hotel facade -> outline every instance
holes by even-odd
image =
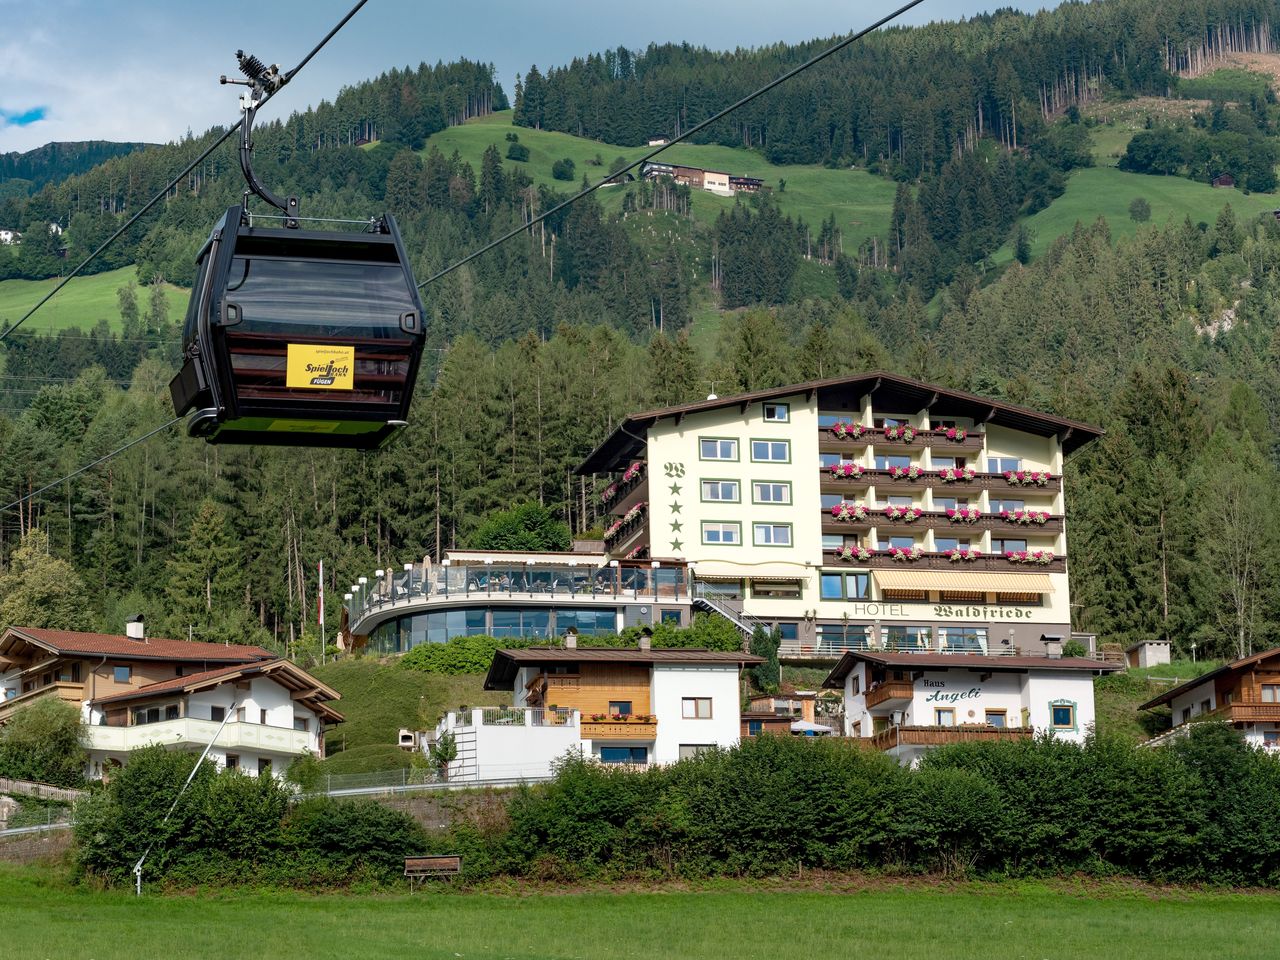
[[[572,627],[585,636],[645,623],[686,624],[699,609],[725,616],[747,633],[758,624],[781,631],[783,658],[831,662],[850,649],[1036,656],[1071,634],[1064,462],[1102,432],[1096,427],[884,372],[871,372],[638,413],[628,417],[577,469],[598,482],[604,541],[565,555],[452,552],[444,558],[377,572],[353,586],[347,598],[347,631],[355,640],[387,654],[468,632],[510,637],[556,637]]]

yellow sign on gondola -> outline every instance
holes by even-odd
[[[352,390],[354,386],[354,372],[355,350],[354,346],[343,346],[287,344],[287,387],[292,388],[337,390]]]

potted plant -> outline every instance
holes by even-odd
[[[1003,475],[1008,483],[1012,485],[1031,486],[1046,486],[1053,477],[1048,471],[1027,470],[1019,469],[1005,471]]]
[[[842,461],[831,466],[831,471],[833,479],[855,479],[860,477],[864,474],[864,469],[861,465],[847,461]]]
[[[844,440],[859,440],[869,432],[869,428],[859,422],[838,421],[831,426],[830,431],[836,438]]]
[[[957,507],[946,509],[946,515],[950,521],[960,523],[976,523],[982,516],[980,508],[974,507]]]
[[[951,468],[944,468],[939,471],[939,476],[942,481],[946,483],[961,481],[967,481],[975,479],[976,475],[976,470],[972,467],[955,467]]]
[[[951,562],[960,562],[975,561],[981,557],[981,552],[975,548],[956,547],[945,551],[944,554]]]
[[[944,438],[950,441],[957,442],[963,442],[967,437],[967,429],[953,426],[938,429],[938,433]]]
[[[863,504],[847,501],[842,501],[831,508],[831,515],[834,520],[838,521],[853,522],[866,520],[870,514]]]
[[[871,559],[872,553],[864,547],[849,545],[844,545],[834,550],[834,555],[836,559],[846,561],[867,561]]]
[[[917,479],[923,475],[923,469],[919,466],[915,465],[905,466],[892,466],[887,469],[890,476],[895,479],[906,479],[913,480]]]
[[[922,547],[917,544],[909,548],[890,546],[887,551],[888,556],[895,561],[913,562],[918,560],[922,557],[924,552]]]
[[[884,438],[889,441],[899,441],[907,443],[911,442],[917,436],[917,430],[912,424],[901,424],[894,426],[886,425],[883,429]]]
[[[892,521],[895,520],[911,523],[920,518],[923,514],[922,508],[915,506],[909,506],[903,505],[899,506],[891,505],[887,505],[883,511],[885,518]]]

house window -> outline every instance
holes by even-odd
[[[268,725],[268,711],[265,709],[260,709],[260,714],[259,723],[262,725]]]
[[[1185,707],[1181,712],[1181,722],[1185,723],[1189,722],[1191,718],[1192,712],[1190,707]]]
[[[701,528],[703,544],[712,545],[741,545],[741,525],[737,522],[712,522],[702,522]]]
[[[701,485],[701,497],[703,501],[724,502],[739,502],[740,498],[739,482],[734,480],[702,480]]]
[[[309,720],[305,717],[294,717],[293,727],[296,732],[301,732],[305,733],[309,731]]]
[[[1053,728],[1057,730],[1076,730],[1076,705],[1072,703],[1052,703],[1051,708],[1051,720]]]
[[[1200,713],[1208,713],[1212,710],[1212,705],[1211,700],[1207,699],[1201,701],[1200,708]]]
[[[792,503],[791,486],[790,482],[754,482],[753,487],[753,502],[759,504],[788,504]]]
[[[682,698],[682,718],[687,719],[709,719],[712,715],[712,698]]]
[[[784,423],[789,422],[789,404],[780,403],[767,402],[763,404],[763,417],[766,422],[771,422]]]
[[[1021,469],[1022,463],[1020,458],[1012,457],[988,457],[987,462],[987,471],[991,473],[1002,473]]]
[[[751,458],[753,462],[790,462],[790,446],[789,441],[779,440],[751,440]]]
[[[1280,703],[1280,684],[1261,684],[1261,701],[1264,703]]]
[[[878,455],[874,457],[876,470],[888,470],[895,467],[902,468],[909,468],[912,464],[911,457],[902,455]]]
[[[165,721],[180,719],[180,707],[176,704],[165,706]]]
[[[236,722],[246,722],[246,707],[238,707],[236,710]]]
[[[608,705],[608,713],[610,717],[628,717],[632,715],[632,701],[610,701]]]
[[[160,709],[157,707],[136,710],[134,716],[134,721],[135,725],[142,725],[152,723],[160,722]]]
[[[225,764],[226,769],[231,770],[239,769],[240,765],[240,757],[236,754],[227,754]]]
[[[792,546],[792,529],[791,524],[778,524],[756,523],[753,527],[753,538],[755,546]]]
[[[677,609],[665,609],[660,612],[660,622],[666,624],[670,624],[678,627],[682,623],[681,611]]]
[[[982,654],[987,652],[988,632],[987,627],[955,627],[948,626],[939,628],[939,636],[940,648],[943,652],[960,652]]]
[[[258,777],[269,777],[272,773],[272,762],[270,759],[260,758],[258,762]]]
[[[775,624],[775,628],[778,632],[779,638],[782,643],[794,642],[798,641],[799,624],[795,622],[780,622]]]
[[[1263,744],[1264,748],[1273,750],[1280,749],[1280,731],[1263,731]]]
[[[861,677],[855,673],[850,675],[850,696],[858,696],[861,691]]]
[[[753,579],[751,583],[752,598],[785,599],[798,599],[801,595],[799,581],[792,581],[784,580],[778,581]]]
[[[752,736],[752,737],[761,735],[763,728],[763,722],[759,720],[748,720],[748,736]]]
[[[600,752],[600,760],[604,763],[637,764],[646,764],[648,760],[648,747],[623,747],[601,747]]]
[[[699,445],[700,459],[707,460],[738,461],[738,443],[737,439],[715,438],[700,438]]]
[[[954,708],[935,708],[935,726],[951,727],[955,726],[955,712]]]
[[[132,670],[131,666],[113,666],[113,678],[115,683],[127,683],[131,682]]]
[[[226,713],[226,708],[218,706],[210,707],[210,720],[213,722],[221,722],[225,719]]]
[[[687,759],[695,757],[702,753],[715,749],[715,744],[680,744],[678,747],[678,759]]]
[[[999,728],[1005,728],[1007,725],[1007,710],[985,710],[985,721],[988,726]]]
[[[184,676],[184,664],[177,664],[175,667],[175,677],[180,677]]]

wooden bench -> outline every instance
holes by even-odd
[[[435,855],[431,856],[405,857],[404,876],[411,881],[411,889],[423,880],[437,878],[451,878],[460,874],[462,869],[462,857],[458,855]]]

